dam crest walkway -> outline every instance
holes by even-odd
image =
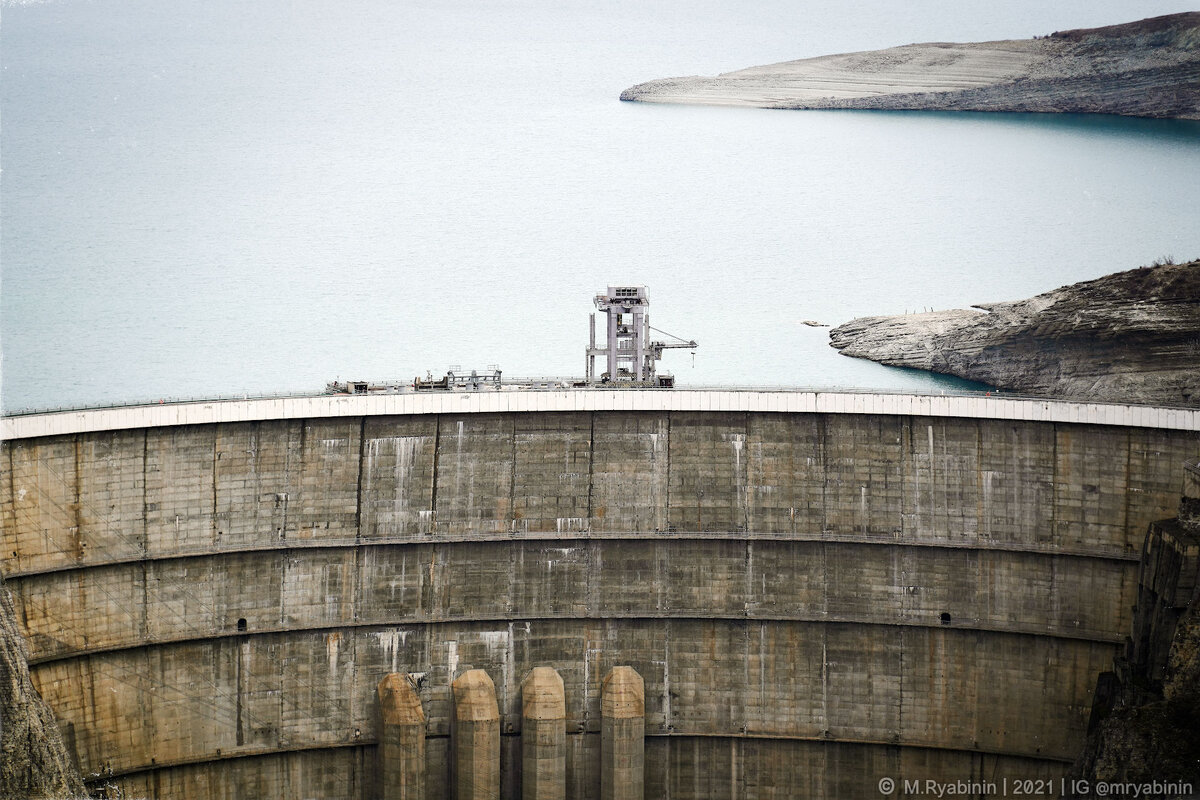
[[[21,414],[0,418],[0,440],[20,439],[112,430],[252,421],[367,416],[533,412],[666,411],[869,414],[1053,422],[1195,431],[1200,429],[1200,409],[1124,404],[1096,403],[982,394],[923,394],[787,389],[564,389],[335,395],[329,394],[234,400],[206,400]]]

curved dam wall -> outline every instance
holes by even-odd
[[[494,681],[501,715],[503,797],[520,795],[521,680],[536,666],[554,666],[565,681],[568,795],[599,797],[600,681],[613,666],[630,665],[645,679],[646,797],[879,797],[878,779],[991,780],[1059,777],[1081,749],[1094,686],[1129,631],[1141,548],[1148,523],[1175,513],[1185,462],[1200,449],[1195,412],[1018,401],[719,393],[582,392],[512,398],[455,394],[123,409],[5,420],[0,496],[4,529],[1,566],[28,644],[33,682],[54,710],[84,774],[150,797],[377,796],[378,681],[389,672],[414,672],[426,718],[428,797],[449,797],[451,682],[468,669],[484,669]]]

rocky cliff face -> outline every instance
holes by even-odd
[[[32,685],[29,675],[25,642],[18,628],[10,595],[0,581],[0,729],[0,798],[65,798],[86,796],[85,787],[64,744],[53,714]]]
[[[1085,749],[1073,769],[1074,777],[1094,785],[1097,781],[1143,784],[1160,783],[1160,789],[1146,793],[1155,797],[1193,797],[1200,788],[1200,705],[1200,521],[1191,514],[1200,498],[1200,465],[1189,464],[1179,518],[1151,524],[1139,571],[1138,597],[1132,634],[1123,656],[1115,660],[1113,672],[1101,677]],[[1178,784],[1192,784],[1186,792]]]
[[[697,76],[650,81],[625,90],[620,99],[647,102],[739,105],[788,109],[848,108],[863,109],[1111,113],[1134,116],[1200,119],[1200,12],[1187,12],[1102,28],[1057,32],[1041,38],[980,43],[931,43],[800,60],[750,68],[712,77]]]
[[[1085,751],[1074,770],[1075,776],[1091,782],[1150,783],[1191,782],[1193,790],[1200,789],[1200,742],[1195,735],[1200,726],[1200,673],[1197,667],[1197,650],[1200,646],[1200,615],[1194,606],[1180,621],[1172,654],[1174,668],[1160,693],[1149,696],[1133,687],[1123,686],[1115,706],[1090,734]],[[1157,797],[1196,796],[1190,793],[1168,791],[1151,794]]]
[[[865,358],[886,364],[946,373],[1031,395],[1115,402],[1139,402],[1200,406],[1200,260],[1131,270],[1068,286],[1022,301],[978,305],[975,309],[855,319],[831,331],[831,345],[846,355]]]

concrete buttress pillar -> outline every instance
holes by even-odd
[[[644,800],[644,743],[645,711],[643,678],[630,666],[616,666],[603,679],[601,697],[601,800]]]
[[[566,713],[563,680],[554,668],[548,667],[535,667],[522,684],[522,769],[521,780],[523,800],[565,800],[566,788]]]
[[[378,693],[382,722],[379,741],[380,779],[380,797],[384,800],[425,800],[425,717],[411,677],[406,674],[392,673],[385,676],[378,684]]]
[[[465,672],[453,681],[452,688],[455,706],[455,721],[454,738],[455,758],[454,777],[457,800],[498,800],[500,792],[500,719],[494,684],[485,671],[476,669]]]

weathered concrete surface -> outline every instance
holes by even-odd
[[[737,737],[647,737],[647,761],[659,767],[646,772],[646,798],[685,797],[706,800],[747,800],[752,797],[782,800],[798,797],[827,798],[870,797],[864,776],[870,776],[872,785],[883,775],[929,776],[931,780],[998,780],[1003,776],[1057,781],[1061,773],[1061,765],[978,752],[945,751],[877,745]],[[218,763],[159,768],[156,772],[129,776],[121,782],[128,797],[176,797],[375,797],[373,788],[364,789],[361,782],[374,746],[298,751],[232,759]],[[598,787],[598,770],[593,776]]]
[[[655,80],[626,89],[620,99],[646,102],[749,106],[782,109],[830,108],[1104,113],[1151,117],[1200,118],[1200,13],[1190,12],[1100,28],[1066,31],[1035,39],[963,44],[951,43],[916,44],[882,50],[820,57],[744,69],[712,77],[696,76]]]
[[[30,680],[27,649],[15,616],[11,595],[0,579],[0,798],[58,798],[85,795],[84,785],[61,734],[52,711],[37,692]]]
[[[522,796],[524,800],[566,800],[566,707],[563,678],[551,667],[539,666],[532,670],[522,684],[522,727],[521,731],[522,765],[521,776]]]
[[[645,770],[644,740],[645,736],[645,691],[643,678],[631,666],[621,665],[612,668],[604,678],[601,691],[601,766],[600,795],[602,800],[642,800],[644,796]]]
[[[481,668],[496,682],[504,773],[520,770],[521,680],[535,666],[555,666],[564,681],[567,730],[566,782],[572,797],[597,798],[600,784],[601,678],[613,665],[630,665],[646,680],[646,797],[777,797],[802,784],[816,797],[877,797],[877,779],[902,767],[928,777],[1061,775],[1082,744],[1093,687],[1130,625],[1145,526],[1174,512],[1184,462],[1200,448],[1200,432],[1114,425],[869,414],[626,411],[331,418],[155,428],[6,441],[0,459],[1,559],[31,651],[32,679],[61,720],[73,726],[76,752],[86,774],[112,773],[128,792],[161,797],[374,795],[379,735],[377,683],[388,672],[420,671],[418,695],[427,716],[427,797],[447,797],[453,678]]]
[[[1031,395],[1200,406],[1200,261],[1130,270],[1056,289],[1026,300],[982,305],[974,309],[855,319],[830,331],[831,345],[846,355],[870,359],[881,363],[947,373]]]
[[[454,755],[454,784],[451,795],[456,800],[500,800],[500,718],[494,683],[484,670],[474,669],[465,672],[454,680],[452,686],[455,708],[455,722],[452,732]]]
[[[707,618],[849,622],[879,625],[939,625],[941,613],[952,613],[954,624],[985,629],[1117,642],[1136,597],[1132,557],[1114,549],[1098,549],[1099,557],[939,544],[917,547],[889,542],[776,540],[771,538],[706,540],[693,533],[630,538],[378,545],[247,552],[116,565],[9,579],[26,622],[34,664],[77,654],[238,634],[242,621],[248,633],[451,621],[640,618]],[[341,591],[317,606],[307,601],[316,579]],[[1091,599],[1073,595],[1075,585],[1105,586],[1105,594]],[[92,622],[99,608],[109,617]],[[273,585],[265,582],[271,570],[277,571]]]
[[[1013,779],[1053,781],[1057,785],[1062,768],[1051,763],[1005,757],[981,752],[929,750],[822,742],[805,742],[737,737],[724,738],[679,736],[668,738],[649,737],[646,741],[647,763],[659,766],[646,772],[646,798],[684,797],[717,800],[728,798],[769,798],[773,800],[790,800],[794,798],[872,798],[883,798],[877,783],[882,777],[913,776],[938,782],[973,781],[995,781],[997,788],[1006,777],[1011,791]],[[898,791],[890,797],[906,796]]]
[[[450,734],[449,677],[452,667],[484,667],[496,675],[505,728],[519,724],[519,686],[512,676],[544,663],[560,663],[568,700],[568,728],[575,734],[600,731],[599,677],[615,662],[630,664],[646,677],[647,734],[721,735],[843,740],[1002,753],[1068,761],[1082,741],[1095,676],[1109,667],[1115,644],[961,628],[849,623],[682,619],[613,619],[408,625],[349,629],[346,633],[300,632],[253,635],[245,647],[232,638],[94,655],[81,663],[66,659],[38,665],[35,674],[49,703],[63,716],[76,720],[76,741],[82,761],[124,771],[176,763],[272,748],[325,747],[377,740],[373,711],[375,678],[389,670],[393,659],[429,665],[421,700],[429,715],[429,735]],[[84,691],[68,692],[65,679],[82,674]],[[93,694],[106,703],[95,711],[89,705]]]
[[[407,674],[389,673],[380,682],[377,688],[379,698],[381,725],[378,735],[379,783],[378,796],[386,800],[425,800],[426,733],[425,726],[426,721],[412,677]]]
[[[1059,551],[1083,546],[1136,556],[1147,523],[1175,509],[1182,461],[1192,456],[1197,433],[1105,426],[840,414],[645,413],[488,415],[317,420],[119,432],[7,442],[10,500],[4,503],[7,537],[0,565],[10,575],[137,560],[291,546],[488,538],[488,534],[556,533],[676,530],[806,535],[825,539],[859,535],[926,543],[1043,546]],[[265,566],[257,579],[269,586],[280,579],[274,567]],[[380,447],[413,447],[406,457],[380,454]],[[545,429],[517,431],[518,418]],[[554,506],[535,499],[554,491]]]

